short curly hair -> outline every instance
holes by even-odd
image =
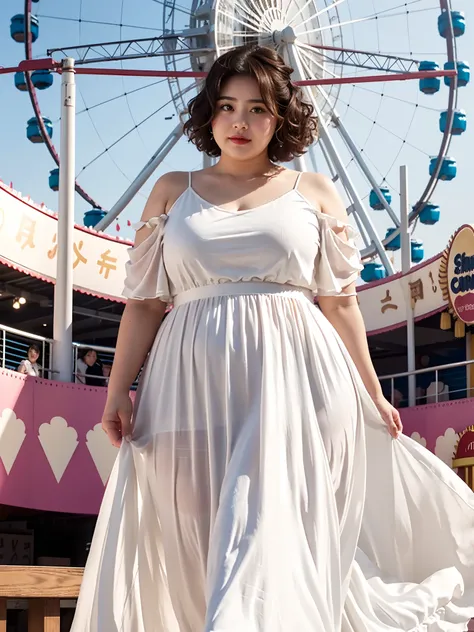
[[[213,157],[220,157],[221,151],[212,134],[211,124],[216,112],[216,105],[224,83],[232,77],[236,75],[254,77],[258,83],[263,101],[269,110],[277,120],[276,130],[268,146],[268,157],[275,162],[287,162],[304,153],[317,137],[318,122],[312,105],[304,101],[301,89],[292,83],[291,76],[293,69],[289,67],[274,49],[253,44],[232,49],[218,58],[212,66],[206,78],[203,89],[188,104],[189,117],[184,126],[184,132],[197,149]]]

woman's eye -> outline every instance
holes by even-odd
[[[230,111],[227,108],[231,109],[232,106],[229,104],[224,104],[219,108],[224,111]]]
[[[263,108],[259,107],[256,107],[251,110],[255,113],[263,113],[265,110]]]

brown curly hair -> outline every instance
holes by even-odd
[[[301,89],[293,84],[290,77],[293,69],[287,65],[274,49],[253,44],[235,48],[219,57],[212,66],[206,78],[203,89],[188,104],[189,117],[184,126],[184,132],[197,149],[214,157],[220,156],[221,151],[212,134],[211,124],[216,112],[216,104],[224,83],[235,75],[254,77],[258,83],[263,101],[277,121],[275,133],[268,146],[268,157],[274,162],[288,162],[297,156],[301,156],[316,138],[318,125],[313,106],[304,101]]]

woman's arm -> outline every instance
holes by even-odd
[[[23,359],[17,369],[17,373],[18,372],[22,374],[26,374],[27,372],[25,361]]]
[[[319,296],[318,301],[322,312],[338,333],[350,355],[368,392],[388,426],[392,436],[397,436],[402,428],[399,414],[386,400],[372,362],[370,355],[365,327],[355,294],[355,282],[343,288],[340,296]],[[313,185],[316,185],[321,211],[336,218],[345,224],[348,222],[348,217],[343,203],[332,181],[318,174],[314,174]],[[340,238],[347,239],[344,228],[336,229]]]
[[[147,356],[155,338],[166,310],[166,303],[157,298],[141,300],[128,299],[122,317],[119,329],[114,360],[109,381],[108,397],[113,397],[117,394],[127,394]],[[187,175],[179,172],[164,174],[155,184],[146,204],[141,218],[143,222],[166,213],[170,206],[170,201],[174,201],[187,182]],[[135,246],[140,245],[151,233],[153,229],[143,226],[136,234]]]
[[[166,311],[166,303],[157,298],[141,300],[128,299],[121,319],[116,346],[116,350],[108,385],[107,401],[102,421],[102,426],[113,444],[118,447],[121,443],[122,437],[129,437],[131,433],[131,422],[132,408],[129,396],[129,390],[145,360],[155,338]],[[142,215],[142,222],[167,212],[169,206],[169,200],[175,197],[174,190],[183,180],[180,174],[170,173],[159,179],[151,192]],[[152,229],[143,226],[137,233],[135,245],[142,243],[151,233]]]

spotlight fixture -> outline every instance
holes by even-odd
[[[18,299],[18,303],[19,301],[20,305],[23,305],[27,303],[26,298],[22,297],[19,297]]]
[[[20,309],[21,306],[19,300],[17,299],[16,298],[13,302],[13,308],[17,310]]]

